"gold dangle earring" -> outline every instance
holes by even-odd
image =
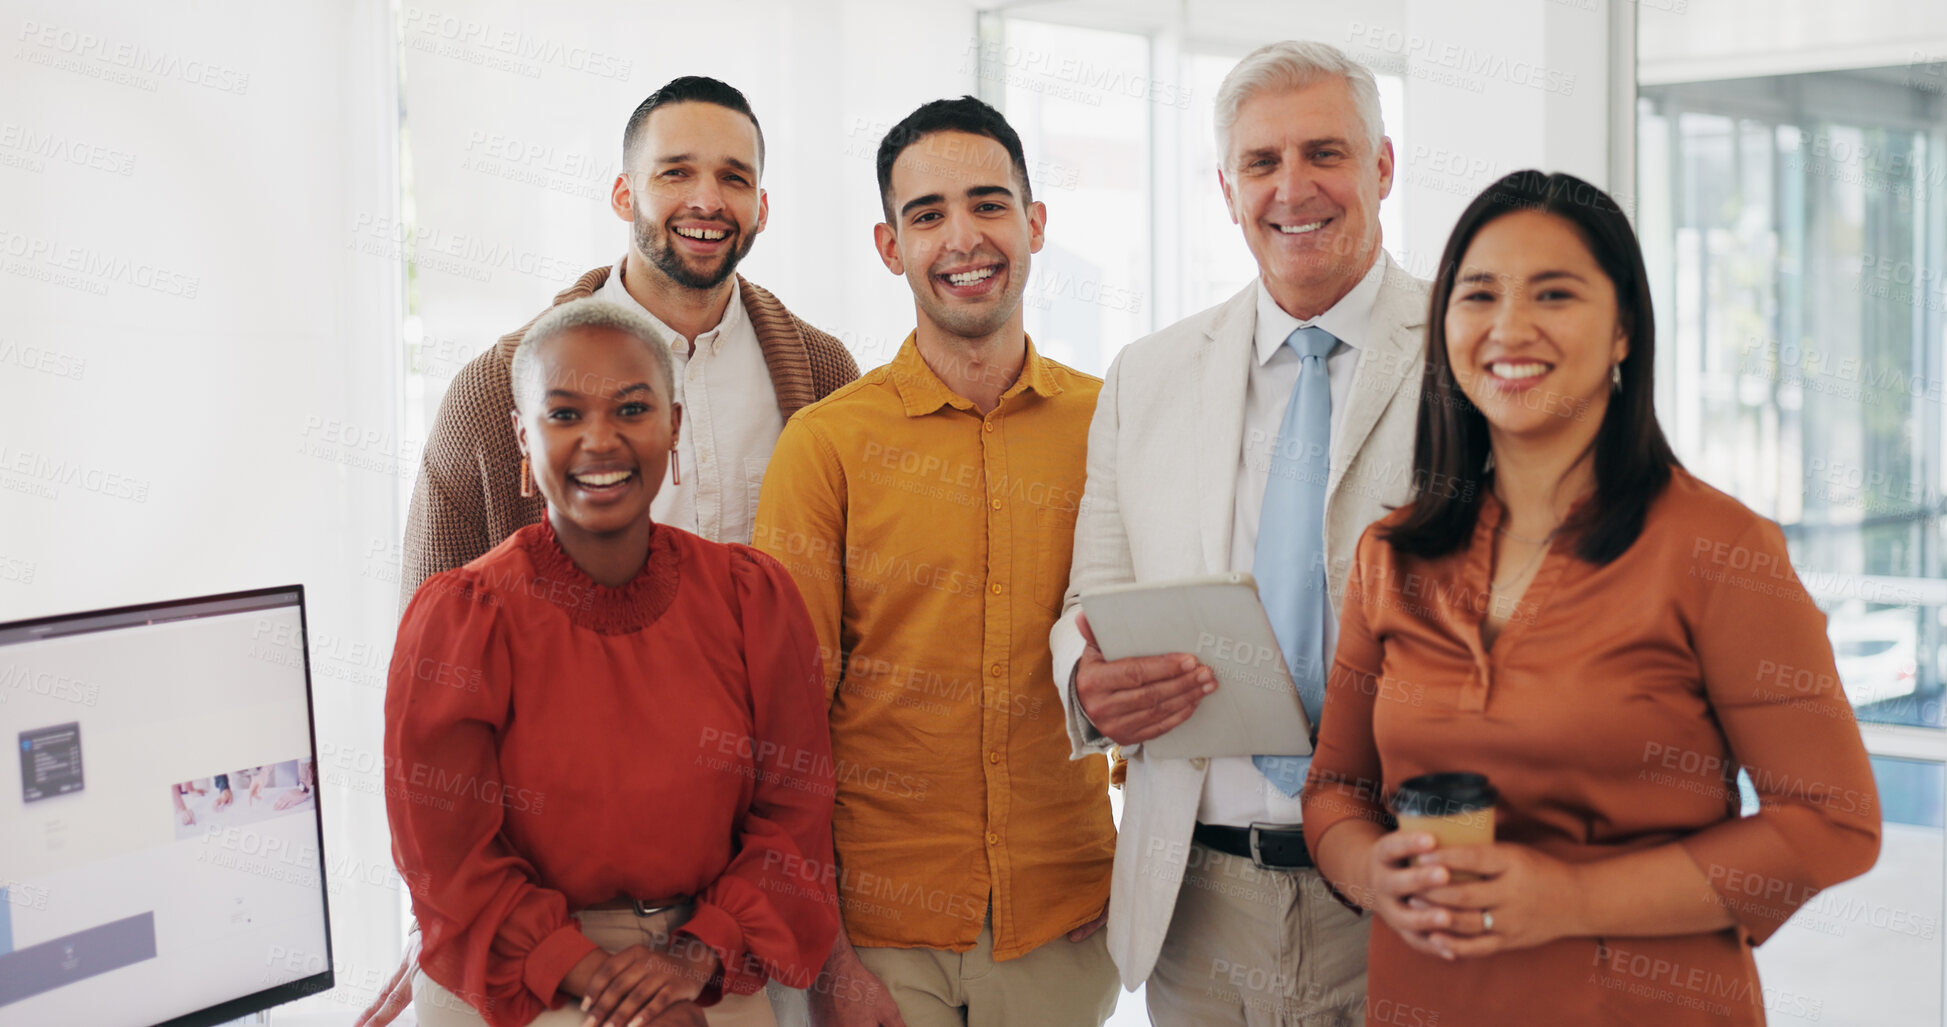
[[[536,486],[532,477],[529,459],[523,454],[520,463],[520,495],[525,498],[530,498],[536,495]]]
[[[670,450],[671,462],[671,480],[673,485],[681,485],[680,466],[680,452],[674,447]]]

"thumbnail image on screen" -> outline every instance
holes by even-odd
[[[214,830],[247,824],[290,813],[309,813],[315,809],[315,771],[313,761],[308,757],[268,765],[249,767],[178,783],[170,788],[176,824],[176,838],[183,839]]]
[[[84,784],[79,722],[58,725],[20,732],[19,737],[23,802],[32,802],[80,791]]]

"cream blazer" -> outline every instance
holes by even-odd
[[[1086,722],[1070,684],[1084,645],[1075,624],[1079,595],[1103,586],[1228,572],[1247,376],[1254,353],[1256,281],[1231,299],[1131,344],[1111,363],[1090,428],[1085,492],[1077,522],[1072,569],[1062,615],[1051,631],[1051,649],[1075,759],[1106,750],[1112,745]],[[1429,285],[1405,272],[1382,251],[1386,271],[1365,338],[1354,343],[1358,355],[1346,411],[1335,423],[1327,491],[1325,529],[1334,611],[1338,610],[1357,541],[1367,525],[1408,499]],[[1186,865],[1206,768],[1205,759],[1149,759],[1140,745],[1123,749],[1129,763],[1113,876],[1107,942],[1126,988],[1133,990],[1150,975],[1167,931]]]

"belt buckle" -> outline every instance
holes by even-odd
[[[1282,868],[1270,866],[1264,862],[1261,853],[1260,836],[1260,828],[1275,826],[1264,822],[1253,822],[1248,829],[1248,846],[1253,864],[1260,869],[1277,870]]]
[[[1260,821],[1252,823],[1248,829],[1248,845],[1253,863],[1257,868],[1278,871],[1292,871],[1300,868],[1294,865],[1281,865],[1267,864],[1262,857],[1261,840],[1261,832],[1265,830],[1290,830],[1294,826]]]
[[[672,902],[658,906],[647,906],[638,898],[631,897],[631,901],[635,914],[640,917],[647,917],[679,907],[682,902]]]

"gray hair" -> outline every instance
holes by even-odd
[[[1303,88],[1325,78],[1340,77],[1346,81],[1356,110],[1365,126],[1368,146],[1376,153],[1384,133],[1380,102],[1375,80],[1370,71],[1336,47],[1326,43],[1288,40],[1266,45],[1248,54],[1226,75],[1215,96],[1215,128],[1220,164],[1229,161],[1231,130],[1245,101],[1265,91]]]
[[[656,326],[644,315],[614,302],[594,297],[587,297],[556,305],[537,318],[526,330],[512,360],[510,374],[516,408],[521,409],[533,390],[533,378],[538,373],[536,352],[540,345],[568,332],[581,329],[608,329],[634,336],[654,357],[662,382],[664,399],[673,399],[674,367],[668,344]]]

